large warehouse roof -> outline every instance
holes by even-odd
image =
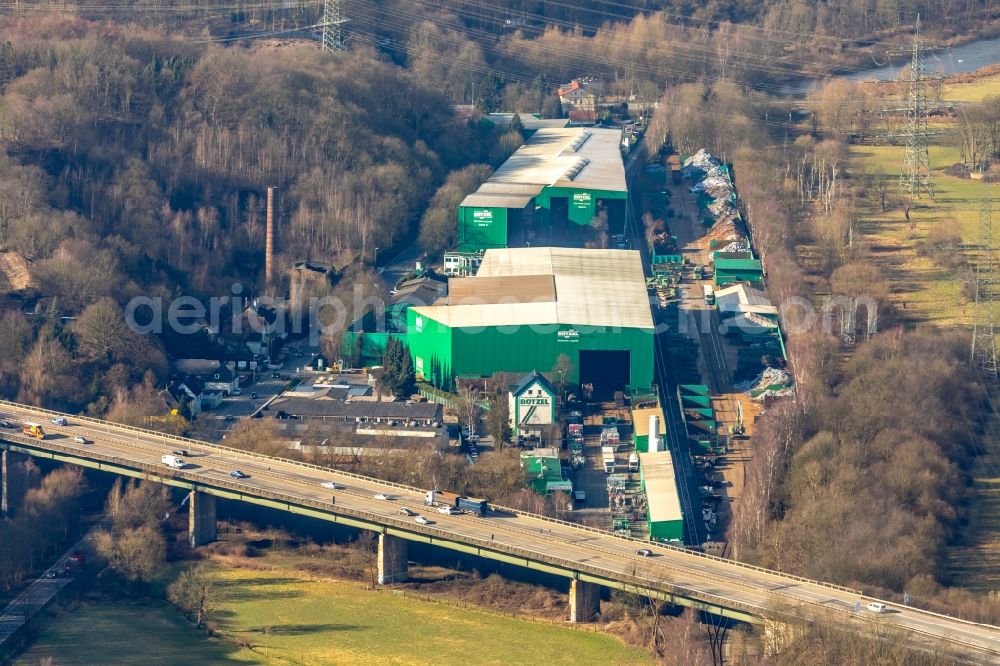
[[[678,496],[676,480],[670,451],[651,453],[639,453],[640,468],[648,504],[648,516],[651,523],[683,520],[683,516]]]
[[[520,208],[524,208],[533,200],[534,195],[529,195],[513,193],[497,193],[485,192],[480,191],[469,194],[463,200],[460,205],[464,207]]]
[[[584,326],[653,329],[653,321],[639,252],[611,249],[543,248],[488,249],[476,276],[458,281],[458,293],[451,289],[450,302],[455,304],[414,308],[416,312],[452,328],[556,324]],[[457,295],[477,295],[481,300],[472,304],[457,304]],[[550,276],[555,289],[550,291],[547,279],[525,279],[520,276]],[[481,281],[482,289],[474,286]],[[503,298],[493,298],[502,293]]]
[[[624,166],[620,150],[621,132],[613,129],[541,128],[483,183],[490,193],[525,194],[525,186],[566,188],[627,192]]]

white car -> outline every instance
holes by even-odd
[[[339,490],[344,489],[344,486],[335,482],[331,481],[327,481],[320,484],[322,487],[333,490]]]
[[[871,612],[881,614],[887,612],[887,608],[884,603],[876,602],[871,602],[866,605],[866,609]]]
[[[454,507],[449,505],[445,505],[438,508],[438,512],[447,515],[455,515],[460,512]]]
[[[416,515],[415,520],[416,522],[423,525],[427,525],[431,523],[431,521],[425,517],[421,515]]]
[[[391,500],[391,497],[385,494],[381,493],[378,493],[373,496],[373,498],[379,500],[387,501]]]
[[[77,444],[87,444],[88,440],[82,436],[78,435],[74,437],[74,442]]]

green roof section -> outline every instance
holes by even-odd
[[[526,482],[533,491],[539,494],[546,494],[557,491],[572,492],[572,482],[563,479],[561,462],[556,449],[535,449],[531,451],[522,452],[520,456]]]

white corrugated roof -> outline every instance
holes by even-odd
[[[555,302],[518,302],[513,293],[511,302],[466,305],[417,307],[415,311],[452,328],[513,325],[556,324],[584,326],[653,329],[653,321],[639,252],[628,250],[561,248],[510,248],[487,250],[476,276],[470,279],[536,275],[551,275],[555,279]]]
[[[534,185],[627,192],[623,160],[620,149],[621,132],[615,129],[579,128],[541,128],[495,171],[487,182],[492,184],[503,183],[516,186],[528,184]]]
[[[559,128],[567,126],[569,119],[539,119],[529,114],[521,113],[519,115],[523,128],[529,131],[547,127],[555,127]],[[490,113],[485,118],[496,126],[506,127],[511,124],[514,114],[512,113]]]
[[[648,513],[650,522],[672,521],[682,520],[683,516],[678,496],[673,464],[670,451],[652,453],[638,453],[648,506]]]
[[[482,184],[476,192],[480,194],[525,195],[536,196],[544,189],[544,185],[530,184],[496,183],[488,181]]]
[[[460,204],[461,207],[479,207],[502,208],[524,208],[532,201],[533,195],[498,193],[491,193],[475,192],[466,196]]]
[[[749,312],[761,314],[778,315],[778,310],[766,297],[763,292],[752,288],[744,284],[737,284],[714,291],[718,309],[722,312]]]

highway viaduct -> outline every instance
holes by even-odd
[[[623,590],[748,623],[835,616],[860,631],[870,622],[892,622],[919,648],[947,651],[974,663],[1000,663],[1000,628],[884,602],[891,612],[877,617],[855,610],[872,600],[858,591],[686,550],[613,535],[608,532],[509,509],[495,508],[482,518],[474,515],[442,515],[423,506],[423,490],[288,460],[256,455],[208,443],[81,417],[0,401],[0,416],[17,425],[27,420],[45,424],[48,436],[41,441],[11,429],[0,429],[4,481],[8,454],[22,454],[163,484],[189,491],[189,537],[194,547],[215,539],[215,498],[238,501],[378,533],[378,579],[383,585],[407,579],[407,544],[419,542],[567,578],[570,583],[570,620],[588,621],[599,611],[600,587]],[[186,449],[188,465],[182,470],[164,466],[159,458],[175,449]],[[423,514],[433,522],[425,525],[399,513],[402,506]],[[235,480],[229,473],[238,468],[249,477]],[[653,551],[652,558],[636,555],[638,547]],[[55,417],[68,419],[65,427],[50,424]],[[333,482],[337,487],[333,490],[321,484]],[[73,441],[79,434],[87,443]]]

